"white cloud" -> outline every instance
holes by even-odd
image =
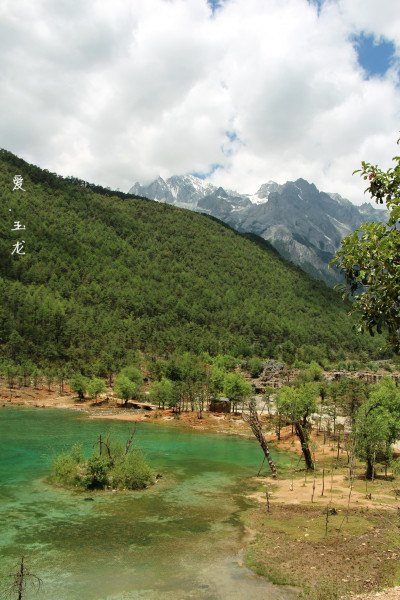
[[[395,42],[399,47],[400,41],[400,32],[399,25],[400,21],[399,12],[399,5],[397,0],[366,0],[338,0],[339,9],[344,20],[353,30],[360,31],[373,35],[378,39],[382,37]]]
[[[282,182],[302,176],[325,190],[336,191],[356,201],[363,201],[363,182],[350,175],[363,159],[389,166],[399,126],[400,92],[395,68],[384,77],[366,80],[351,42],[351,35],[362,31],[391,40],[400,48],[400,19],[395,0],[382,0],[379,4],[374,0],[326,0],[318,17],[317,8],[305,0],[225,0],[214,14],[205,0],[116,0],[112,4],[103,0],[35,0],[0,0],[0,110],[7,118],[0,119],[0,144],[42,167],[127,190],[136,180],[146,182],[160,174],[165,177],[192,171],[207,172],[215,162],[223,166],[212,175],[213,182],[250,193],[270,178]],[[237,139],[230,141],[226,132],[236,132]]]

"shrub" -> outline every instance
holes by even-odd
[[[111,467],[110,460],[104,456],[94,455],[86,462],[86,473],[82,480],[83,486],[86,489],[105,489],[109,484],[109,478],[108,474]]]
[[[305,369],[309,366],[305,362],[300,360],[296,360],[293,364],[293,367],[297,369]]]
[[[103,380],[99,378],[91,378],[87,383],[86,389],[89,394],[93,399],[97,399],[97,396],[102,393],[107,389]]]
[[[320,381],[323,377],[323,370],[316,361],[312,361],[309,366],[307,370],[307,374],[309,381]]]
[[[77,488],[83,490],[104,489],[108,487],[133,490],[144,489],[154,482],[154,474],[140,450],[128,448],[119,443],[103,442],[101,455],[97,450],[88,460],[83,457],[81,445],[75,444],[68,453],[64,452],[54,460],[49,478],[49,482],[71,488]]]
[[[70,379],[69,384],[72,390],[77,393],[80,401],[84,401],[84,396],[87,390],[88,379],[81,374],[77,373]]]
[[[346,371],[347,369],[347,363],[343,360],[342,360],[337,363],[337,370],[342,371]]]
[[[114,388],[115,394],[124,401],[125,405],[134,396],[138,386],[126,376],[119,374],[115,381]]]
[[[52,483],[64,485],[68,487],[76,487],[81,486],[83,473],[81,467],[83,460],[82,448],[80,444],[75,444],[71,449],[69,453],[65,452],[61,454],[53,460],[52,470],[49,479]]]
[[[133,366],[130,366],[123,368],[120,373],[120,375],[126,377],[131,381],[135,383],[139,386],[143,385],[143,379],[142,375],[140,371],[137,367]]]
[[[111,470],[109,476],[113,487],[119,489],[128,489],[132,490],[143,489],[154,483],[154,476],[153,472],[145,460],[143,455],[139,450],[135,449],[121,458]]]
[[[259,377],[263,369],[264,364],[263,361],[256,357],[255,357],[248,360],[246,365],[248,370],[250,374],[253,378],[258,377]]]

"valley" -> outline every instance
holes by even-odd
[[[266,408],[263,396],[259,397],[260,418],[278,468],[278,480],[271,479],[262,460],[262,453],[241,415],[209,412],[206,406],[201,419],[196,411],[161,409],[150,402],[147,409],[135,409],[133,402],[124,407],[109,387],[99,399],[80,401],[68,388],[61,393],[54,383],[48,391],[46,384],[35,388],[23,386],[10,390],[5,379],[0,384],[0,421],[6,429],[2,452],[10,452],[8,437],[25,436],[17,430],[28,418],[37,439],[22,442],[40,455],[40,472],[56,452],[53,441],[50,451],[48,434],[40,429],[43,420],[47,432],[50,423],[59,448],[65,447],[69,440],[82,440],[86,448],[100,431],[125,436],[134,424],[135,441],[162,475],[154,491],[142,492],[165,502],[177,485],[184,485],[185,513],[178,502],[179,516],[169,517],[168,538],[173,534],[171,528],[186,515],[200,528],[199,503],[203,498],[207,503],[226,492],[230,497],[223,500],[225,520],[232,500],[238,503],[229,530],[218,527],[218,512],[206,507],[208,525],[223,535],[223,545],[212,535],[216,555],[208,553],[206,563],[199,557],[201,538],[197,537],[196,547],[179,532],[179,549],[185,552],[186,559],[174,558],[180,566],[170,583],[167,571],[161,571],[162,582],[152,588],[144,586],[150,574],[139,570],[156,564],[163,570],[163,562],[146,542],[146,554],[152,561],[146,566],[136,559],[131,577],[126,569],[119,578],[125,589],[137,589],[137,585],[144,585],[143,592],[152,598],[165,597],[179,589],[182,598],[191,597],[181,578],[190,573],[190,555],[197,553],[196,574],[191,576],[196,582],[197,597],[221,599],[227,594],[247,595],[284,600],[295,599],[302,588],[308,598],[329,598],[335,588],[341,596],[350,592],[363,592],[389,585],[395,580],[399,549],[395,532],[398,507],[395,482],[380,469],[371,483],[364,482],[362,463],[354,463],[349,496],[349,440],[337,424],[337,434],[332,432],[332,412],[326,409],[323,419],[315,415],[312,437],[315,471],[307,474],[301,460],[301,447],[289,426],[282,426],[277,439],[277,417],[274,402]],[[73,519],[77,526],[90,516],[91,525],[118,554],[118,543],[123,548],[125,538],[122,534],[117,541],[110,536],[127,509],[128,497],[124,494],[110,504],[110,500],[89,492],[94,499],[92,510]],[[62,592],[65,600],[75,598],[73,580],[90,599],[97,588],[82,583],[74,556],[75,549],[72,545],[69,549],[70,582]],[[30,555],[28,546],[28,556],[36,570],[44,574],[48,593],[59,594],[52,572],[57,568],[57,552],[46,570],[40,563],[40,554],[35,558]],[[183,451],[191,479],[198,469],[210,468],[205,480],[197,481],[194,491],[184,483],[182,467],[177,464]],[[82,494],[55,491],[50,494],[57,497],[58,513],[82,502]],[[234,489],[221,482],[221,459],[229,462],[230,477],[237,471],[239,478]],[[99,563],[94,545],[82,538],[90,569],[96,569]],[[299,377],[300,370],[290,373],[282,372],[274,378],[275,393],[293,377]],[[150,497],[141,495],[128,501],[133,506],[145,502],[143,521],[149,521]],[[165,541],[157,541],[159,535],[166,536],[165,524],[152,531],[151,538],[166,551]],[[244,565],[276,584],[269,588],[251,576]],[[23,528],[13,546],[9,547],[6,555],[17,558],[19,544],[23,541]],[[69,545],[69,536],[74,535],[72,525],[60,530],[62,545]],[[366,374],[347,371],[340,375],[357,383]],[[56,499],[48,498],[50,514],[42,524],[42,536],[53,518],[50,508]],[[385,368],[368,375],[372,378],[387,377],[389,365],[385,362]],[[28,463],[25,477],[38,471],[39,463],[34,468]],[[242,442],[248,448],[244,464],[239,446]],[[338,372],[323,373],[324,380],[337,378]],[[131,595],[119,595],[114,584],[112,598],[125,598]],[[50,493],[37,481],[28,485],[41,486],[41,495]],[[316,572],[315,555],[323,557]],[[24,511],[29,506],[24,488]],[[136,517],[132,537],[136,528],[142,528]],[[171,511],[163,507],[163,520]],[[259,386],[263,384],[258,379],[249,379]],[[164,440],[169,440],[170,448],[164,448]],[[391,376],[398,377],[400,372],[392,371]],[[229,451],[223,444],[234,444]],[[345,422],[337,415],[337,423]],[[188,500],[187,493],[196,495]],[[42,538],[36,534],[36,544]],[[113,528],[106,532],[107,523]]]
[[[0,423],[5,487],[1,497],[3,578],[23,557],[44,582],[42,598],[105,600],[177,597],[222,600],[228,597],[247,598],[337,600],[395,585],[398,581],[397,448],[400,403],[398,359],[381,333],[373,336],[357,333],[357,315],[350,315],[351,304],[278,254],[268,241],[253,233],[240,232],[212,216],[189,210],[46,172],[8,152],[1,151],[0,176],[4,190],[0,226]],[[112,433],[123,444],[132,436],[153,470],[146,489],[126,490],[110,469],[103,478],[104,450]],[[272,184],[262,188],[269,201],[256,203],[235,195],[237,213],[275,206],[289,194],[284,214],[291,214],[294,224],[309,221],[308,238],[319,245],[310,216],[302,205],[293,210],[294,195],[312,210],[312,202],[332,202],[302,179],[281,189]],[[65,454],[81,443],[75,479],[63,488],[46,482],[57,454],[62,468],[69,462]],[[24,254],[13,256],[10,251],[13,210],[26,225]],[[9,185],[18,170],[27,193],[16,196]],[[278,474],[276,479],[266,468],[266,451]],[[257,421],[260,429],[249,429],[249,414]],[[197,201],[211,207],[210,193]],[[101,479],[104,490],[95,489]]]
[[[1,1],[0,242],[0,600],[400,600],[400,133],[400,0],[223,0]]]

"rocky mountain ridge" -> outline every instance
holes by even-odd
[[[282,185],[272,181],[263,184],[255,194],[243,194],[215,186],[193,175],[171,177],[166,180],[159,178],[145,187],[136,182],[129,192],[151,199],[208,214],[220,219],[239,231],[257,234],[272,244],[280,254],[316,278],[324,280],[329,286],[340,281],[340,274],[328,266],[339,247],[342,239],[367,221],[386,221],[386,212],[375,208],[368,203],[357,206],[338,194],[319,191],[315,185],[303,179],[289,181]]]

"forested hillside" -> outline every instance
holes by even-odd
[[[300,267],[314,278],[324,281],[332,287],[343,279],[337,270],[328,266],[341,244],[341,240],[354,231],[364,222],[385,222],[388,216],[386,211],[376,209],[368,203],[358,206],[336,194],[319,191],[315,185],[301,178],[281,185],[271,181],[263,184],[254,195],[244,194],[212,185],[208,182],[192,175],[172,176],[165,181],[160,177],[148,185],[142,186],[138,182],[131,188],[130,192],[176,206],[215,216],[238,231],[253,233],[267,240],[282,256]]]
[[[214,219],[182,209],[90,185],[84,186],[79,180],[62,178],[31,165],[3,150],[0,155],[1,212],[0,235],[0,347],[2,357],[17,361],[30,360],[38,365],[70,363],[74,368],[100,370],[111,361],[117,365],[126,363],[127,352],[137,350],[159,356],[178,351],[208,352],[212,354],[228,352],[236,356],[278,356],[290,342],[305,353],[317,350],[328,357],[378,348],[377,342],[355,333],[339,296],[282,259],[273,251],[235,232]],[[22,175],[24,190],[13,190],[13,177]],[[22,240],[24,254],[12,253],[16,243]],[[16,221],[26,226],[25,230],[13,230]]]

